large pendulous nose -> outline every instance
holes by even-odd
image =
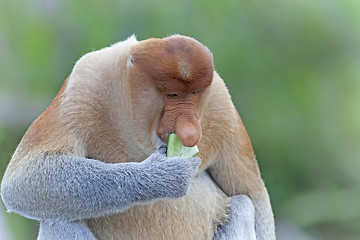
[[[201,129],[200,124],[198,119],[193,116],[185,115],[180,115],[176,120],[175,131],[180,140],[183,144],[184,146],[191,147],[195,146],[199,141],[201,137]]]

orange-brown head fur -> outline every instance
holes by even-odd
[[[162,39],[151,39],[143,41],[133,47],[131,54],[131,63],[143,73],[141,77],[144,81],[151,82],[160,94],[164,103],[164,107],[158,125],[157,134],[163,141],[167,141],[168,134],[172,132],[177,133],[180,139],[185,146],[193,146],[197,144],[201,137],[201,129],[199,121],[199,103],[206,89],[211,83],[213,78],[214,68],[212,55],[208,49],[200,43],[192,38],[177,35]]]

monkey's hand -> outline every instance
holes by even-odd
[[[109,214],[122,212],[135,205],[148,203],[163,198],[173,198],[185,195],[189,187],[191,179],[195,174],[200,163],[199,158],[168,158],[158,150],[142,162],[134,162],[110,164],[93,159],[89,159],[67,154],[56,154],[47,152],[36,156],[31,156],[23,160],[23,165],[2,181],[1,192],[3,200],[9,211],[13,211],[30,218],[42,221],[46,220],[52,222],[59,220],[64,221],[74,221],[103,216]]]
[[[229,218],[226,222],[219,226],[216,234],[213,240],[240,240],[244,239],[249,240],[256,240],[255,229],[255,209],[253,204],[250,198],[245,195],[238,195],[231,198],[231,205],[229,209],[228,208],[229,214]]]
[[[187,192],[189,188],[192,177],[196,174],[201,161],[199,157],[166,157],[164,149],[160,148],[141,163],[144,164],[144,172],[141,177],[148,181],[146,185],[150,187],[151,189],[146,190],[147,194],[151,194],[153,199],[166,198],[174,198],[183,197]]]

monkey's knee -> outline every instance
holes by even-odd
[[[248,196],[244,195],[236,195],[238,196],[234,196],[231,198],[230,215],[234,215],[238,218],[247,219],[248,224],[255,224],[255,209],[254,205],[252,201]]]
[[[216,235],[214,238],[216,240],[242,240],[240,239],[254,240],[256,239],[255,232],[255,209],[253,204],[250,198],[244,195],[238,195],[231,198],[230,206],[228,210],[228,214],[229,216],[228,220],[218,227]]]
[[[81,221],[75,222],[53,222],[55,223],[41,222],[40,227],[39,234],[37,239],[40,240],[96,240],[95,236],[91,232],[87,226]]]

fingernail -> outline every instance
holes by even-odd
[[[159,149],[162,153],[166,154],[167,148],[168,147],[164,144],[160,146]]]

